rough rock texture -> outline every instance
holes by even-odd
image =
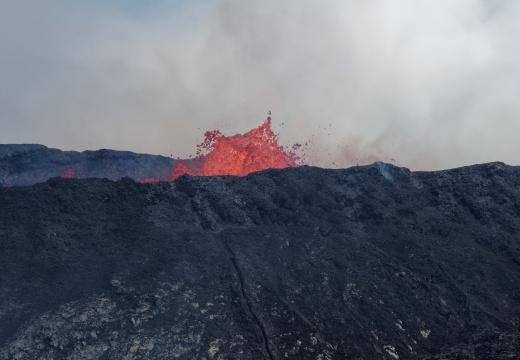
[[[184,176],[172,183],[139,184],[127,178],[117,182],[99,179],[53,179],[33,186],[0,188],[0,359],[455,359],[520,359],[520,168],[493,163],[437,172],[415,172],[381,163],[369,166],[335,170],[306,167],[258,172],[242,178],[220,176],[207,178]]]
[[[173,170],[175,164],[175,160],[164,156],[141,154],[126,151],[102,150],[78,152],[74,151],[64,151],[37,144],[0,144],[0,186],[11,186],[30,185],[38,182],[42,182],[52,177],[60,176],[70,169],[72,177],[80,178],[95,177],[116,180],[126,177],[130,177],[139,181],[148,178],[163,178]]]

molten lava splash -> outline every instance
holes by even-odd
[[[270,168],[284,168],[302,165],[303,161],[296,153],[301,148],[300,144],[292,145],[292,151],[285,150],[283,146],[278,146],[278,136],[271,130],[271,112],[262,125],[244,134],[239,134],[232,136],[225,136],[218,130],[205,132],[205,141],[197,147],[195,159],[176,161],[173,171],[169,168],[156,178],[141,179],[140,183],[150,183],[160,181],[172,181],[184,174],[199,176],[228,175],[244,176],[252,172],[264,170]],[[63,172],[61,178],[85,178],[89,176],[96,176],[96,171],[89,171],[76,165]],[[102,171],[104,175],[113,180],[117,180],[126,175],[126,171],[114,167],[108,171]],[[10,186],[19,180],[16,175],[0,180],[0,187]],[[49,177],[42,171],[41,177],[37,176],[26,180],[27,183],[42,182]]]
[[[194,161],[188,162],[180,160],[176,162],[174,169],[169,180],[173,180],[184,174],[199,176],[226,175],[244,176],[252,172],[273,168],[279,168],[294,167],[300,165],[300,158],[293,152],[284,150],[283,146],[278,146],[278,138],[271,128],[271,112],[264,124],[242,135],[240,134],[228,137],[217,130],[205,132],[205,141],[197,147],[197,155]],[[297,150],[301,146],[297,144],[293,146],[293,150]],[[147,183],[155,179],[146,179]]]
[[[187,174],[198,176],[229,175],[244,176],[252,172],[264,170],[270,168],[283,168],[301,165],[301,159],[294,152],[284,150],[283,146],[278,146],[278,138],[271,128],[270,112],[264,124],[242,135],[240,134],[228,137],[217,130],[205,132],[205,141],[197,147],[196,159],[187,161],[178,160],[175,164],[175,168],[168,177],[162,180],[171,181],[182,175]],[[139,181],[143,183],[158,182],[158,179],[150,178]],[[301,144],[296,144],[291,147],[295,151],[300,148]]]
[[[278,146],[278,136],[271,130],[271,112],[262,125],[246,133],[227,137],[217,130],[205,132],[205,141],[197,147],[196,159],[186,161],[178,160],[170,174],[161,177],[161,180],[172,181],[181,175],[188,174],[198,176],[229,175],[244,176],[252,172],[264,170],[270,168],[282,168],[299,166],[303,162],[295,153],[302,145],[296,144],[292,146],[292,151],[286,151],[283,146]],[[64,178],[85,178],[88,173],[78,166],[70,168],[60,176]],[[149,178],[140,180],[141,183],[150,183],[159,181],[159,179]],[[121,176],[110,176],[117,179]],[[3,182],[7,184],[9,178]]]
[[[172,181],[184,174],[199,176],[228,175],[244,176],[252,172],[264,170],[270,168],[280,168],[293,167],[303,164],[303,160],[295,153],[300,149],[301,144],[292,145],[292,151],[285,150],[283,146],[278,146],[278,137],[271,129],[271,112],[262,125],[244,134],[239,134],[232,136],[225,136],[218,130],[205,132],[205,141],[197,147],[196,158],[184,161],[180,160],[176,161],[173,171],[170,167],[162,172],[156,171],[160,176],[144,179],[134,172],[134,176],[142,183],[149,183],[162,181]],[[85,178],[89,176],[97,176],[96,171],[83,168],[77,165],[71,167],[60,175],[64,178]],[[114,180],[118,180],[123,176],[127,176],[127,170],[114,167],[101,171],[102,175]],[[44,171],[40,175],[25,174],[21,184],[31,184],[45,181],[50,177]],[[16,185],[21,180],[15,175],[0,180],[0,187]]]

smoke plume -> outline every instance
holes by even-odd
[[[371,0],[365,1],[343,0],[322,2],[303,0],[249,2],[234,0],[84,2],[26,0],[0,3],[0,143],[38,143],[67,150],[108,148],[181,157],[191,155],[207,130],[220,129],[225,135],[241,134],[263,123],[270,109],[273,114],[273,126],[285,145],[309,142],[307,161],[314,166],[341,167],[381,160],[416,169],[437,169],[498,160],[511,164],[519,164],[520,103],[515,96],[520,93],[520,58],[517,43],[520,36],[520,2],[512,0]]]

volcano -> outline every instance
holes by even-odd
[[[306,166],[264,170],[243,176],[181,176],[171,182],[140,183],[126,177],[119,181],[55,177],[32,186],[0,187],[0,359],[456,359],[520,359],[520,168],[497,162],[435,172],[414,172],[382,162],[367,166],[333,170]],[[27,166],[22,155],[19,166]]]
[[[0,145],[0,187],[30,185],[57,176],[65,178],[85,178],[94,177],[118,180],[124,177],[129,177],[144,183],[163,181],[172,181],[182,175],[187,174],[199,176],[230,175],[244,176],[252,172],[273,168],[283,168],[303,165],[303,159],[295,153],[301,148],[301,144],[294,144],[289,151],[278,143],[278,136],[271,128],[271,112],[263,124],[244,134],[225,136],[219,130],[207,131],[204,135],[204,141],[198,145],[195,157],[185,160],[145,154],[137,154],[126,151],[103,150],[78,152],[50,149],[40,144],[18,144]]]

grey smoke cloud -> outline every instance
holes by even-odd
[[[275,128],[285,145],[312,139],[307,162],[317,166],[342,167],[379,160],[396,162],[416,170],[439,169],[497,160],[512,164],[520,164],[520,101],[520,48],[520,2],[513,0],[378,0],[356,1],[265,0],[260,2],[227,0],[215,1],[95,1],[83,2],[26,0],[0,3],[0,143],[41,143],[48,146],[76,150],[108,148],[184,157],[193,153],[205,131],[218,128],[228,135],[244,132],[261,124],[271,109]]]

